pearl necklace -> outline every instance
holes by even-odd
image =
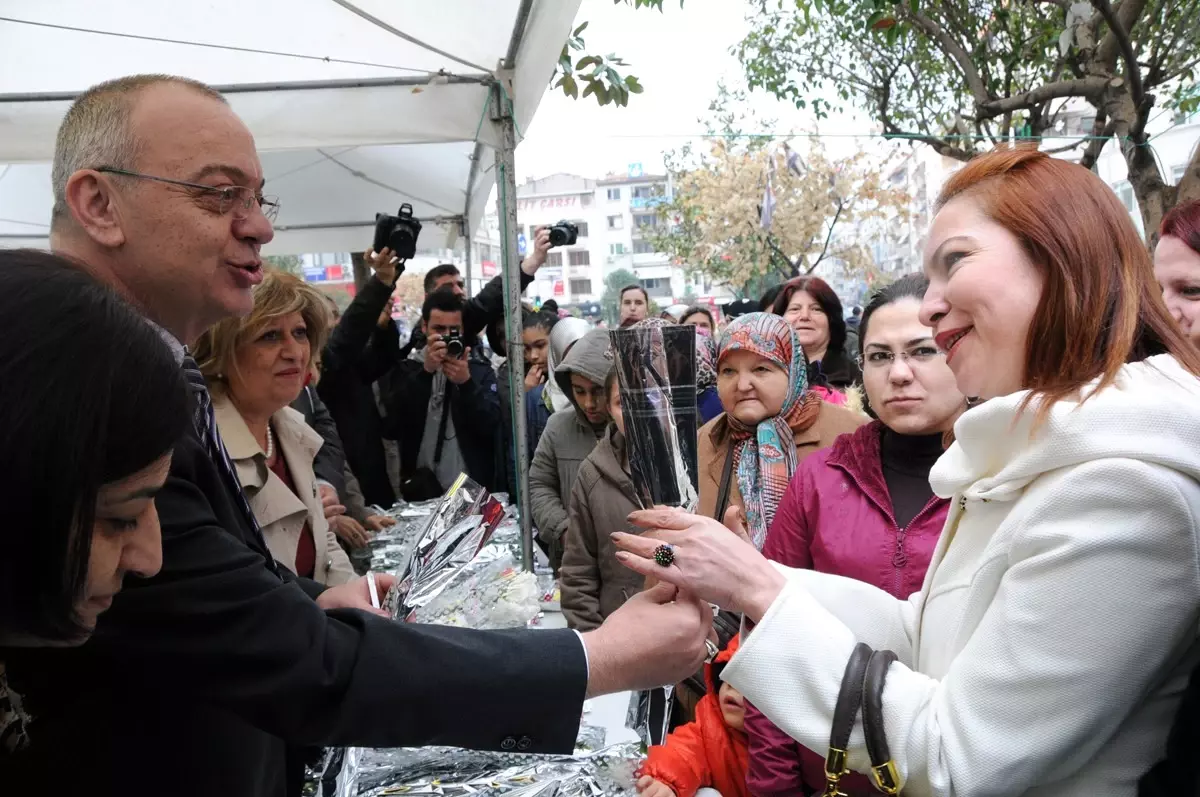
[[[271,461],[274,454],[274,437],[269,423],[268,422],[267,431],[267,446],[265,456],[268,463]]]

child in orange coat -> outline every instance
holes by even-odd
[[[744,703],[742,695],[730,685],[721,681],[720,673],[738,650],[739,639],[737,635],[705,670],[708,692],[696,706],[695,721],[680,727],[670,734],[664,744],[650,748],[647,760],[640,771],[637,787],[640,797],[693,797],[700,788],[711,787],[721,793],[722,797],[749,797],[746,781],[749,761],[747,736],[744,731]]]

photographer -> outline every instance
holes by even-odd
[[[424,348],[411,353],[396,369],[387,400],[388,417],[392,420],[392,434],[400,441],[402,491],[406,500],[426,500],[442,495],[461,471],[485,487],[494,490],[494,432],[501,416],[494,372],[489,365],[472,359],[463,332],[464,301],[452,291],[435,291],[426,297],[421,316],[429,338]]]

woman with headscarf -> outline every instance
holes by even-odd
[[[869,420],[841,406],[822,401],[819,395],[807,390],[807,363],[793,328],[780,316],[752,312],[733,321],[720,336],[717,358],[717,389],[724,412],[700,429],[698,450],[700,499],[698,513],[720,519],[729,507],[742,507],[755,545],[761,548],[776,509],[801,459],[832,444],[838,435],[854,431]]]
[[[696,325],[697,389],[697,407],[700,423],[705,424],[717,417],[723,410],[717,388],[716,362],[717,350],[716,342],[712,334],[702,326]]]

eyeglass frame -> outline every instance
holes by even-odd
[[[931,361],[938,355],[944,356],[945,352],[935,345],[923,343],[914,346],[909,350],[903,350],[899,352],[900,358],[912,368],[912,364],[923,365]],[[861,369],[877,368],[881,370],[886,366],[882,363],[876,364],[869,361],[868,357],[872,354],[887,354],[886,368],[890,369],[895,363],[897,353],[890,349],[884,350],[877,349],[863,354],[856,358],[858,364]],[[929,348],[935,352],[926,360],[916,359],[911,352],[921,348]]]
[[[94,170],[98,172],[154,181],[166,184],[190,188],[208,193],[224,194],[228,192],[235,191],[243,195],[248,191],[253,191],[249,198],[241,202],[242,208],[247,214],[239,217],[234,213],[235,220],[243,220],[248,217],[252,204],[256,203],[266,219],[273,223],[278,215],[280,204],[276,195],[265,195],[247,186],[236,185],[230,186],[213,186],[158,176],[112,167],[102,166]],[[220,214],[224,215],[237,207],[238,201],[231,197],[219,197],[221,203]]]

